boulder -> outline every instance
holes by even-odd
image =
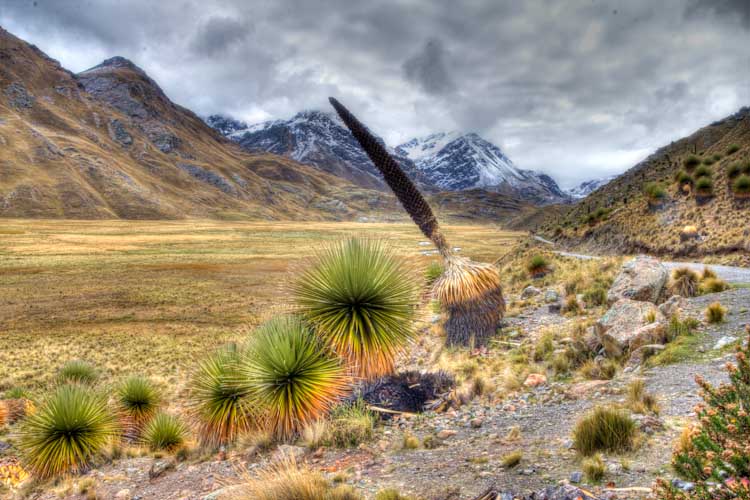
[[[535,387],[547,384],[547,379],[545,375],[536,373],[532,373],[527,376],[523,386],[530,387]]]
[[[531,297],[539,295],[542,291],[538,288],[530,285],[525,288],[524,289],[521,294],[521,299],[527,299]]]
[[[596,331],[602,345],[610,356],[619,356],[624,352],[632,351],[643,345],[662,343],[666,340],[666,334],[665,317],[654,304],[630,299],[620,299],[612,305],[608,312],[596,323]]]
[[[610,305],[621,299],[629,299],[656,303],[660,296],[667,282],[669,275],[668,269],[656,259],[646,256],[639,256],[624,264],[607,294],[607,301]]]
[[[686,308],[687,304],[687,300],[683,297],[679,295],[672,295],[668,300],[663,303],[658,307],[660,312],[668,319],[670,319],[675,316],[679,316],[684,309]]]

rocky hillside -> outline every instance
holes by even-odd
[[[443,191],[458,191],[472,189],[484,189],[509,195],[534,204],[544,204],[565,202],[570,199],[550,176],[535,171],[519,169],[497,146],[485,140],[475,133],[462,134],[453,132],[433,134],[424,138],[411,140],[397,147],[395,151],[414,161],[419,171],[433,184]]]
[[[742,185],[750,180],[750,108],[746,107],[726,118],[704,127],[692,134],[660,149],[628,171],[574,205],[562,211],[556,209],[543,216],[524,217],[535,224],[526,227],[568,246],[599,251],[634,253],[644,252],[657,255],[711,257],[715,259],[750,264],[750,192]]]
[[[393,199],[384,193],[361,188],[284,157],[270,154],[251,155],[222,137],[191,112],[173,103],[153,80],[132,62],[117,56],[76,76],[37,49],[0,28],[0,217],[93,218],[177,218],[190,217],[245,218],[353,218],[364,212],[398,209]]]
[[[207,123],[248,151],[272,153],[285,156],[301,163],[313,166],[320,170],[350,181],[362,187],[377,189],[387,189],[382,177],[348,130],[335,114],[318,111],[303,111],[288,120],[275,120],[247,126],[247,124],[218,115],[213,115],[207,119]],[[396,151],[391,152],[399,159],[404,170],[424,188],[430,189],[435,187],[417,171],[413,162]]]

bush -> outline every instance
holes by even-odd
[[[720,323],[724,321],[724,318],[727,311],[719,302],[714,302],[708,306],[705,312],[707,322],[712,324],[716,323]]]
[[[726,153],[727,157],[728,156],[733,154],[740,150],[740,146],[736,144],[732,144],[727,148]]]
[[[139,376],[132,376],[124,381],[119,387],[116,392],[117,403],[121,411],[126,417],[136,428],[140,427],[154,415],[159,406],[161,399],[158,389],[153,385],[149,379]]]
[[[698,179],[706,177],[712,177],[712,170],[710,167],[706,166],[701,166],[697,168],[696,168],[694,172],[694,176],[697,180]]]
[[[738,176],[742,173],[742,165],[739,163],[734,163],[729,166],[727,170],[727,174],[729,178],[734,178]]]
[[[526,267],[528,272],[533,275],[536,276],[546,273],[549,269],[549,263],[545,257],[541,255],[534,255],[528,262]]]
[[[703,159],[703,164],[707,166],[713,165],[714,164],[716,160],[714,158],[710,157]]]
[[[186,427],[182,421],[175,416],[167,413],[160,412],[153,417],[144,428],[142,438],[143,442],[153,451],[165,450],[163,451],[173,452],[183,445],[188,432]]]
[[[680,170],[675,177],[675,179],[679,185],[693,185],[694,181],[693,177],[687,172],[683,170]]]
[[[597,285],[584,291],[584,302],[589,305],[600,306],[605,305],[607,300],[607,294],[608,290],[606,287]]]
[[[750,176],[743,174],[734,181],[733,185],[733,189],[736,194],[743,195],[750,195]]]
[[[648,198],[652,201],[658,201],[663,200],[667,197],[667,193],[659,183],[651,182],[645,185],[644,191]]]
[[[425,278],[428,284],[432,284],[443,274],[444,270],[444,266],[440,262],[436,261],[431,261],[425,271]]]
[[[745,348],[739,347],[736,356],[737,365],[727,364],[729,382],[715,388],[699,376],[695,378],[702,390],[700,394],[703,402],[696,407],[697,423],[684,432],[673,456],[672,463],[674,468],[680,475],[694,483],[695,487],[692,492],[683,492],[664,480],[659,480],[655,490],[659,498],[667,500],[687,500],[750,499],[750,456],[747,452],[747,445],[750,441],[750,370],[750,338]]]
[[[257,413],[264,427],[278,437],[289,437],[326,413],[344,392],[346,385],[345,373],[339,359],[323,346],[297,316],[279,316],[267,322],[255,331],[242,365],[243,377],[249,388],[248,407]]]
[[[713,183],[711,179],[707,177],[702,177],[696,181],[696,188],[697,192],[704,195],[711,194],[713,190]]]
[[[599,451],[605,451],[618,452],[632,449],[636,430],[636,425],[629,415],[623,411],[613,407],[599,406],[578,421],[574,430],[573,437],[576,450],[584,456],[590,456]]]
[[[240,367],[240,355],[235,348],[226,348],[213,353],[200,363],[189,384],[189,411],[199,425],[198,430],[201,443],[208,446],[217,446],[233,442],[240,433],[248,429],[251,420],[244,406],[249,390],[242,378]]]
[[[731,287],[724,281],[720,279],[716,278],[707,278],[702,281],[700,285],[700,290],[702,294],[718,293],[726,290]]]
[[[506,468],[511,468],[515,467],[520,464],[520,463],[523,458],[523,453],[520,451],[515,451],[505,455],[501,459],[501,465]]]
[[[370,379],[393,372],[395,359],[414,336],[413,321],[419,298],[416,281],[410,278],[410,271],[393,251],[376,241],[353,239],[335,245],[319,256],[313,266],[302,274],[292,291],[301,312],[327,344],[348,361],[356,375]]]
[[[93,365],[81,360],[76,360],[65,363],[58,372],[58,381],[63,384],[69,383],[88,384],[90,385],[96,382],[98,375],[96,370]]]
[[[403,435],[402,448],[406,450],[413,450],[419,448],[419,439],[415,436],[411,434],[407,433]]]
[[[97,454],[101,452],[118,431],[115,419],[107,407],[106,399],[86,387],[78,385],[64,385],[57,388],[51,395],[47,396],[39,409],[27,418],[21,428],[19,446],[25,467],[35,474],[42,478],[54,476],[69,472],[77,472],[86,467]]]
[[[698,321],[692,318],[686,318],[685,320],[681,320],[676,314],[670,320],[667,330],[667,336],[670,341],[678,337],[691,335],[699,325]]]
[[[698,294],[699,282],[699,277],[697,273],[686,267],[674,269],[672,276],[672,282],[670,286],[670,290],[672,294],[676,294],[685,297],[693,297]]]
[[[342,448],[352,448],[357,446],[372,439],[376,422],[376,416],[372,411],[368,410],[365,404],[361,400],[351,404],[341,405],[334,408],[329,418],[328,435],[325,443]]]
[[[584,459],[582,466],[584,474],[588,481],[593,482],[599,482],[604,478],[606,471],[606,466],[600,453],[597,453],[589,458]]]
[[[683,164],[686,169],[690,169],[694,168],[699,165],[701,161],[699,157],[695,155],[690,155],[684,160]]]

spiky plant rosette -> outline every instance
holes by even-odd
[[[188,431],[187,427],[177,416],[162,412],[158,412],[145,426],[141,440],[147,446],[153,451],[162,450],[172,452],[178,449],[184,444]]]
[[[47,397],[37,412],[27,418],[21,428],[19,446],[24,467],[43,479],[69,472],[77,472],[87,467],[91,461],[119,432],[116,420],[107,406],[106,398],[83,386],[77,385],[62,385]]]
[[[191,414],[198,424],[199,438],[202,444],[208,446],[217,446],[233,442],[239,434],[250,427],[252,417],[244,403],[249,391],[240,369],[240,353],[234,347],[227,347],[214,352],[201,362],[193,375],[189,385],[189,405]]]
[[[380,241],[354,238],[334,244],[319,254],[308,268],[302,272],[292,288],[292,294],[302,316],[315,328],[315,332],[347,362],[355,376],[370,379],[393,372],[396,357],[410,342],[414,335],[413,322],[419,302],[419,290],[411,268],[402,260],[398,258],[393,250]]]
[[[121,383],[116,392],[116,400],[123,422],[126,432],[130,437],[134,437],[148,420],[155,414],[161,402],[161,396],[159,391],[149,379],[139,376],[131,376]]]
[[[250,391],[247,402],[258,416],[262,426],[279,438],[289,438],[308,424],[324,415],[346,391],[348,381],[340,359],[317,338],[297,316],[286,315],[277,317],[260,326],[252,335],[242,363],[243,378],[247,381]]]
[[[504,312],[504,302],[498,269],[491,265],[475,263],[466,258],[453,256],[449,246],[439,227],[437,220],[429,205],[417,188],[386,149],[354,115],[333,97],[330,102],[357,141],[380,172],[404,208],[426,237],[431,240],[445,260],[446,273],[435,282],[435,293],[448,313],[445,325],[448,345],[481,345],[494,333]]]

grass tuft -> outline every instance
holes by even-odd
[[[598,406],[588,414],[581,418],[576,425],[573,435],[576,450],[584,456],[590,456],[599,451],[605,451],[618,452],[632,449],[636,432],[636,425],[629,415],[623,411],[614,407]]]
[[[686,267],[674,269],[672,276],[672,282],[670,286],[670,292],[685,297],[695,297],[698,293],[700,279],[697,273]]]
[[[98,376],[96,368],[88,362],[80,360],[74,360],[66,363],[61,367],[58,373],[58,380],[61,384],[72,383],[91,385],[95,383],[98,378]]]
[[[520,464],[521,460],[523,459],[523,455],[522,451],[518,450],[504,455],[501,459],[501,465],[506,468],[512,468]]]
[[[631,411],[635,413],[644,414],[648,413],[659,414],[659,406],[656,396],[646,391],[645,382],[643,379],[636,379],[629,384],[627,390],[627,404]]]
[[[714,302],[708,306],[705,312],[705,315],[707,322],[712,324],[725,322],[724,321],[727,310],[718,302]]]
[[[582,467],[584,474],[588,481],[596,483],[600,481],[604,478],[606,471],[606,466],[600,453],[597,453],[591,457],[584,459]]]

